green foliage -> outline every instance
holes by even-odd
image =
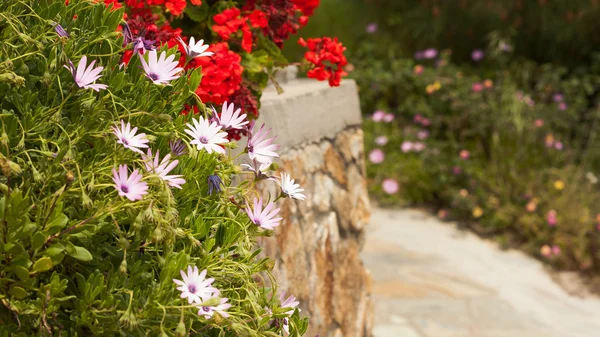
[[[182,189],[172,189],[155,174],[146,174],[143,180],[149,184],[149,194],[137,202],[119,197],[112,181],[112,170],[122,164],[143,170],[143,163],[139,156],[116,142],[111,128],[122,119],[148,135],[153,151],[169,154],[169,140],[186,138],[182,128],[192,117],[180,115],[186,103],[200,103],[194,92],[200,80],[200,70],[190,71],[167,86],[158,86],[146,79],[135,56],[127,67],[120,67],[122,37],[116,31],[123,13],[119,10],[113,12],[92,1],[71,1],[68,7],[61,0],[5,0],[0,3],[0,223],[0,335],[23,336],[42,335],[95,336],[276,336],[283,333],[281,327],[270,324],[272,316],[264,308],[271,307],[276,317],[284,317],[274,294],[276,289],[264,288],[264,284],[273,284],[269,272],[273,262],[257,257],[256,237],[271,234],[251,224],[239,205],[251,190],[248,183],[230,186],[232,176],[240,172],[228,156],[207,153],[188,146],[189,154],[178,157],[179,163],[174,172],[186,178]],[[197,315],[197,308],[180,299],[173,280],[190,264],[198,267],[216,280],[213,284],[232,305],[229,318],[224,319],[217,314],[210,320]],[[78,88],[68,70],[62,67],[71,59],[76,64],[83,54],[105,68],[99,81],[109,87],[99,92]],[[208,195],[207,176],[218,174],[228,187],[221,193]],[[291,320],[291,335],[302,335],[308,323],[296,315]],[[61,24],[70,34],[71,38],[61,38],[54,31],[53,22]]]

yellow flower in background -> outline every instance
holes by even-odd
[[[431,94],[435,92],[435,90],[434,86],[430,84],[426,86],[426,92],[427,94]]]
[[[526,210],[531,213],[535,211],[537,207],[537,203],[536,202],[532,200],[533,201],[529,201],[526,206]]]
[[[487,79],[483,81],[483,86],[487,89],[489,89],[493,87],[493,81],[489,79]]]
[[[472,211],[472,216],[477,219],[478,218],[480,218],[483,214],[484,212],[482,208],[478,206],[476,206]]]
[[[441,83],[439,81],[435,81],[433,84],[433,88],[437,91],[438,89],[439,91],[441,87]]]
[[[565,184],[562,180],[558,180],[554,182],[554,188],[559,191],[564,189],[565,185]]]
[[[470,194],[469,193],[466,189],[461,189],[459,192],[460,196],[462,197],[466,197]]]

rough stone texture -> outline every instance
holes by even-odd
[[[441,222],[426,213],[414,210],[392,210],[374,209],[363,254],[366,266],[373,272],[373,301],[376,305],[374,337],[385,337],[593,337],[600,336],[600,298],[589,294],[582,298],[570,295],[551,279],[540,262],[517,251],[502,251],[494,244],[467,232],[462,232],[450,224]]]
[[[305,336],[336,337],[371,337],[372,321],[371,284],[369,275],[359,258],[365,229],[370,217],[369,201],[366,187],[362,130],[358,127],[348,127],[343,130],[332,134],[334,138],[323,138],[291,148],[281,154],[280,163],[282,170],[291,174],[304,189],[308,199],[302,202],[286,199],[280,201],[282,223],[275,231],[275,237],[260,240],[266,254],[276,260],[273,272],[281,287],[299,298],[302,313],[310,317],[309,330]],[[262,183],[264,194],[273,196],[278,193],[276,183]]]

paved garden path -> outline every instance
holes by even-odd
[[[457,230],[452,224],[442,223],[432,216],[418,210],[392,210],[374,209],[371,225],[362,257],[373,278],[373,297],[375,305],[375,337],[600,337],[600,299],[593,296],[582,298],[569,295],[546,273],[541,263],[517,251],[502,251],[494,244],[467,232]]]

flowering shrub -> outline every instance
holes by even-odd
[[[268,129],[251,124],[236,103],[224,104],[220,113],[204,106],[196,93],[203,80],[202,70],[188,64],[205,62],[228,48],[220,44],[205,48],[202,42],[169,46],[176,30],[147,26],[144,37],[137,36],[135,20],[144,22],[149,16],[130,16],[130,25],[117,32],[125,11],[113,0],[108,8],[90,1],[8,0],[1,2],[0,102],[2,133],[0,137],[0,335],[16,336],[49,335],[158,336],[301,336],[306,330],[308,320],[299,318],[298,301],[282,292],[269,274],[273,261],[257,257],[256,236],[270,236],[281,220],[274,202],[280,198],[304,199],[303,190],[285,173],[275,182],[272,160],[277,156],[278,147]],[[251,165],[237,166],[230,152],[236,145],[226,133],[241,129],[250,138],[244,152]],[[174,16],[187,8],[185,1],[125,1],[133,9],[145,9],[147,5],[163,6]],[[253,187],[257,184],[279,184],[282,192],[271,200],[259,198]],[[180,114],[186,105],[195,105],[198,114]],[[162,47],[147,42],[148,36],[167,41]],[[123,46],[136,48],[126,61]],[[229,77],[241,75],[228,67]],[[232,178],[239,177],[240,184],[231,186]]]
[[[230,102],[243,107],[250,119],[257,118],[261,93],[276,71],[288,63],[281,53],[284,41],[305,25],[319,4],[319,0],[253,0],[241,1],[219,0],[215,1],[153,0],[102,0],[111,9],[126,8],[125,17],[129,25],[128,29],[134,44],[134,50],[126,53],[124,60],[125,64],[134,52],[154,49],[164,45],[171,47],[177,46],[183,54],[187,43],[194,44],[193,37],[202,37],[198,44],[207,43],[211,45],[206,51],[214,54],[210,58],[201,58],[189,60],[182,56],[178,65],[186,69],[202,69],[202,78],[196,92],[204,104],[220,104]],[[334,79],[328,82],[333,86],[337,86],[344,73],[338,70]],[[343,47],[338,43],[336,58],[342,58]],[[229,134],[231,139],[239,139],[240,133],[233,132]],[[330,77],[318,76],[310,76],[322,80],[326,80]]]

